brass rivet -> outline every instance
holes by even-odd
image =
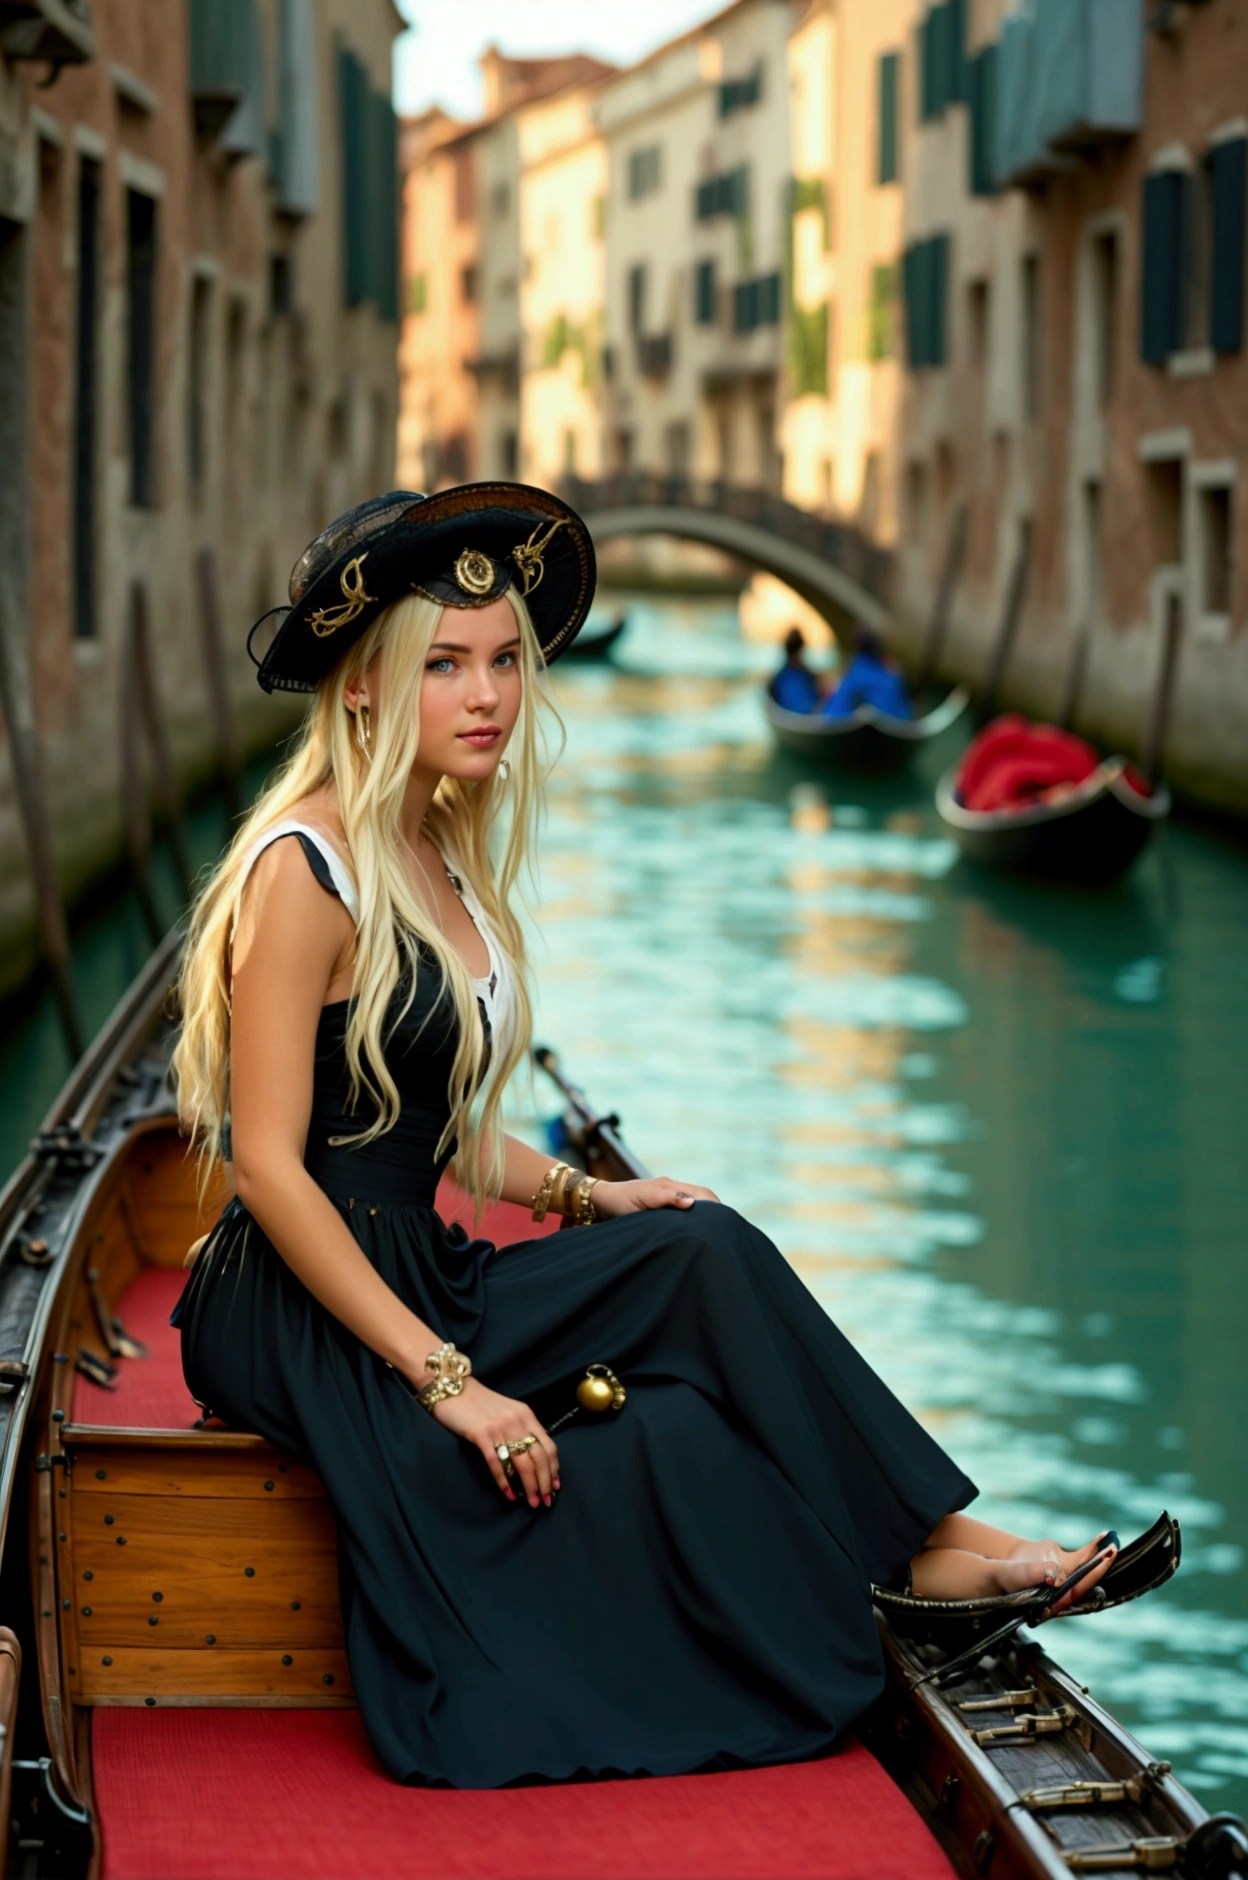
[[[116,1536],[116,1544],[120,1546],[127,1544],[125,1535]]]
[[[157,1701],[154,1696],[147,1696],[144,1701],[147,1707],[155,1707]]]
[[[155,1627],[158,1623],[158,1615],[149,1615],[148,1621],[149,1625]]]
[[[255,1569],[252,1567],[248,1567],[244,1569],[245,1577],[255,1577]]]
[[[82,1616],[92,1616],[92,1608],[89,1606],[84,1606],[81,1610]]]
[[[92,1581],[94,1577],[93,1570],[84,1570],[83,1577],[84,1581]]]
[[[288,1472],[289,1465],[284,1462],[278,1465],[279,1472],[284,1473]]]
[[[159,1603],[163,1601],[163,1593],[159,1591],[153,1591],[152,1596],[153,1601]]]
[[[370,1216],[375,1216],[378,1211],[376,1206],[369,1206],[368,1212]]]
[[[293,1664],[293,1657],[286,1653],[282,1658],[282,1664],[288,1667]]]
[[[58,1490],[59,1498],[66,1498],[67,1494],[67,1490],[63,1488]]]
[[[66,1541],[67,1537],[64,1532],[58,1532],[58,1541],[62,1543]]]
[[[333,1685],[335,1681],[333,1674],[327,1673],[323,1675],[323,1682],[327,1685]]]
[[[104,1666],[111,1667],[113,1663],[113,1660],[111,1656],[105,1655],[101,1661]]]
[[[272,1480],[264,1482],[264,1488],[266,1492],[274,1492],[275,1484]]]
[[[57,1409],[52,1412],[52,1419],[54,1423],[63,1423],[65,1419],[65,1411],[62,1409]]]
[[[205,1642],[210,1645],[215,1644],[216,1640],[215,1635],[209,1634],[205,1636]]]
[[[293,1611],[297,1611],[301,1609],[301,1602],[297,1600],[291,1601],[291,1608]]]
[[[104,1521],[105,1525],[113,1525],[115,1522],[115,1517],[111,1514],[105,1514]]]
[[[62,1608],[66,1610],[71,1609],[72,1603],[68,1598],[62,1600]]]
[[[98,1469],[95,1473],[96,1479],[102,1481],[106,1479],[107,1472],[103,1469]]]

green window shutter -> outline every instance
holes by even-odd
[[[740,334],[753,331],[758,323],[758,305],[757,284],[753,279],[735,283],[733,291],[733,329]]]
[[[338,46],[338,77],[341,147],[343,270],[344,301],[347,306],[357,306],[369,297],[370,201],[367,176],[368,116],[368,90],[363,67],[350,49]]]
[[[1149,364],[1162,365],[1181,343],[1182,285],[1181,263],[1184,195],[1188,178],[1179,170],[1165,170],[1147,174],[1143,181],[1142,204],[1143,237],[1140,297],[1140,346],[1142,358]]]
[[[972,195],[982,197],[996,194],[995,160],[997,88],[997,46],[989,43],[967,62],[966,71],[969,112],[969,187]]]
[[[881,185],[896,182],[899,174],[898,155],[898,103],[900,55],[895,51],[881,54],[877,68],[877,147],[876,182]]]
[[[947,364],[947,355],[950,240],[948,234],[941,234],[932,238],[929,244],[930,255],[929,264],[930,326],[929,363],[935,367]]]
[[[714,325],[716,318],[716,298],[715,263],[712,259],[698,262],[695,272],[695,322],[701,325]]]
[[[946,0],[945,52],[946,56],[946,99],[948,103],[967,102],[968,84],[966,45],[966,0]]]
[[[695,193],[695,219],[702,221],[712,219],[716,212],[717,179],[711,178],[698,184]]]
[[[1216,353],[1235,353],[1243,348],[1244,332],[1245,228],[1246,204],[1246,162],[1248,142],[1240,136],[1215,145],[1209,156],[1212,190],[1212,251],[1209,343]]]
[[[917,43],[919,62],[919,82],[917,90],[920,122],[927,122],[937,115],[936,94],[936,71],[934,55],[934,42],[933,11],[929,10],[923,17],[918,30]]]
[[[778,324],[780,317],[781,293],[781,276],[779,272],[774,272],[760,278],[757,283],[758,305],[758,324]]]
[[[276,138],[276,161],[271,165],[280,209],[290,215],[309,216],[318,212],[320,189],[319,96],[316,19],[313,0],[281,0],[278,18],[278,124]]]
[[[399,313],[398,256],[399,238],[398,224],[399,208],[397,126],[394,110],[388,97],[381,93],[369,93],[372,165],[370,178],[375,200],[371,295],[383,320],[396,321]]]

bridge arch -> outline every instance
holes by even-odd
[[[562,492],[586,520],[596,545],[632,535],[657,534],[705,544],[725,551],[778,578],[809,602],[841,636],[854,625],[885,631],[891,616],[892,557],[852,529],[820,519],[766,492],[727,485],[633,474],[601,480],[569,479]]]

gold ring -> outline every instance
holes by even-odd
[[[521,1438],[503,1446],[511,1457],[521,1454],[537,1444],[538,1440],[537,1436],[533,1434],[528,1434]]]
[[[501,1463],[505,1477],[509,1480],[515,1479],[516,1473],[509,1446],[505,1443],[496,1446],[496,1453]]]

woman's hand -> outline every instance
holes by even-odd
[[[541,1503],[550,1508],[560,1485],[557,1447],[528,1406],[492,1391],[475,1378],[469,1377],[460,1395],[440,1399],[431,1412],[442,1425],[479,1449],[500,1489],[513,1502],[520,1491],[534,1509]],[[519,1442],[528,1435],[537,1440],[511,1459],[515,1478],[509,1479],[497,1450],[504,1444]]]
[[[720,1199],[712,1190],[689,1183],[681,1183],[665,1177],[619,1182],[601,1181],[593,1188],[591,1197],[596,1211],[600,1217],[611,1218],[638,1211],[667,1208],[688,1209],[697,1200],[716,1202]]]

